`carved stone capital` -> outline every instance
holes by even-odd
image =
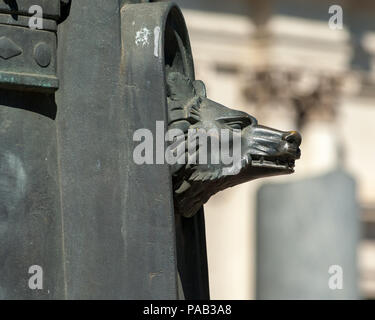
[[[297,116],[297,124],[300,128],[309,118],[318,118],[324,120],[329,120],[333,119],[335,115],[335,111],[341,91],[342,85],[342,78],[338,75],[330,75],[305,71],[295,71],[271,70],[261,70],[254,72],[248,76],[243,92],[246,98],[258,108],[265,108],[272,105],[276,102],[280,105],[287,107],[293,106]]]

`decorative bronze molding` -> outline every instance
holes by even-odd
[[[0,2],[0,60],[2,60],[0,68],[0,87],[2,88],[53,92],[58,89],[59,84],[56,72],[57,30],[57,23],[66,17],[71,0],[7,0]],[[43,13],[43,24],[42,29],[30,29],[29,24],[31,16],[29,12],[29,8],[35,5],[41,6]]]
[[[0,13],[10,13],[15,15],[30,16],[29,9],[32,5],[37,5],[43,8],[43,17],[55,20],[59,20],[61,15],[61,6],[69,2],[65,0],[31,0],[33,1],[27,0],[5,0],[0,2]]]
[[[3,60],[0,67],[0,87],[24,89],[30,89],[40,91],[55,91],[58,87],[58,80],[56,74],[56,34],[52,32],[33,30],[25,27],[21,28],[10,25],[0,25],[0,32],[2,36],[0,39],[0,60]]]

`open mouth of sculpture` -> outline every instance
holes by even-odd
[[[270,156],[252,155],[248,155],[249,165],[251,160],[251,166],[256,167],[267,168],[278,169],[283,170],[294,171],[296,157],[291,156],[293,155],[281,156]]]

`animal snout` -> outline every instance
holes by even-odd
[[[297,149],[300,145],[302,140],[301,135],[296,131],[289,131],[284,134],[282,138],[284,140]]]

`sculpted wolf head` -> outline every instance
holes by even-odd
[[[207,159],[206,163],[184,161],[184,163],[172,165],[172,172],[175,212],[186,217],[193,216],[199,209],[212,195],[226,188],[258,178],[293,173],[295,162],[300,156],[301,135],[295,131],[282,131],[259,125],[256,119],[246,113],[228,108],[207,98],[204,84],[200,81],[192,81],[179,72],[170,72],[167,78],[168,98],[168,129],[178,129],[184,131],[184,138],[180,141],[184,146],[185,152],[182,156],[187,159],[191,151],[188,147],[188,131],[200,130],[207,131],[215,129],[219,132],[225,129],[229,134],[229,151],[233,152],[235,132],[240,140],[240,158],[235,171],[231,172],[229,167],[221,163],[215,164],[210,161],[212,152],[217,152],[210,148],[210,143],[208,142]],[[199,153],[199,145],[193,152]],[[218,135],[219,145],[221,139]],[[212,138],[208,136],[208,140]]]

